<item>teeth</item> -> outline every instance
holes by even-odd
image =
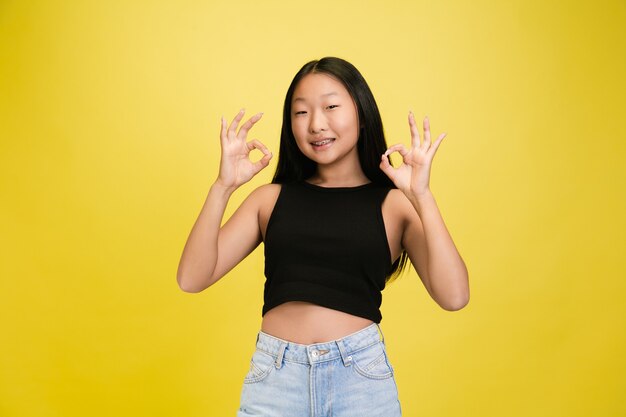
[[[317,146],[321,146],[331,142],[333,140],[331,139],[327,139],[322,141],[316,142],[312,142],[313,144]]]

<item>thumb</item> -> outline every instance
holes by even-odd
[[[255,175],[263,169],[268,166],[269,162],[272,157],[272,153],[268,151],[260,160],[253,164],[254,169],[255,171]]]

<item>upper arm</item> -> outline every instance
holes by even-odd
[[[217,261],[212,275],[209,281],[211,285],[220,279],[253,251],[259,245],[262,240],[261,230],[259,222],[259,214],[264,205],[269,203],[276,191],[277,184],[266,184],[255,189],[242,203],[220,229],[218,236]]]
[[[403,193],[401,195],[400,210],[403,214],[405,219],[402,237],[402,248],[406,251],[409,258],[417,273],[428,292],[432,295],[428,273],[428,250],[422,222],[414,207]]]

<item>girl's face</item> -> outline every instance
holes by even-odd
[[[349,93],[342,83],[330,76],[320,73],[312,73],[303,77],[296,86],[291,105],[291,127],[298,147],[305,156],[319,164],[329,164],[347,159],[358,158],[357,143],[359,135],[359,124],[357,107]]]

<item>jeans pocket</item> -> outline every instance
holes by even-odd
[[[387,357],[383,343],[380,342],[358,352],[352,354],[354,367],[359,374],[370,379],[386,379],[393,376],[393,369],[390,364]]]
[[[258,349],[253,354],[250,363],[250,367],[244,379],[244,383],[248,384],[260,382],[270,374],[275,364],[275,358],[271,355]]]

